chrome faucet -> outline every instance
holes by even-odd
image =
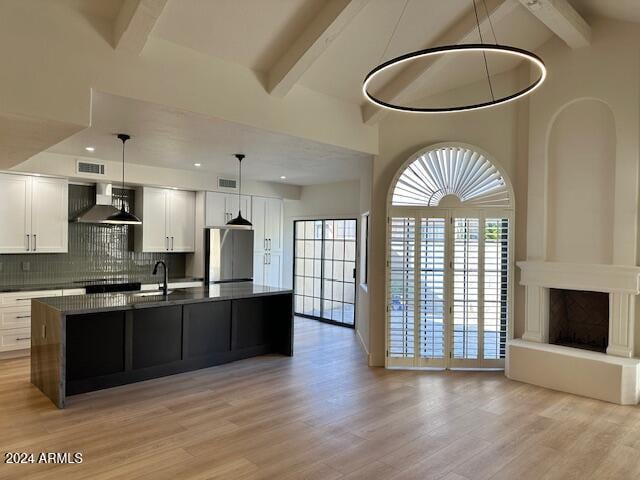
[[[158,270],[158,266],[161,265],[163,266],[164,275],[163,284],[161,288],[164,296],[168,295],[168,269],[166,263],[163,261],[157,261],[154,267],[152,274],[156,275]]]

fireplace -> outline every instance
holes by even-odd
[[[560,289],[551,288],[549,292],[549,343],[559,345],[605,353],[608,345],[609,325],[609,293]]]

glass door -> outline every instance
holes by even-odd
[[[294,276],[295,314],[349,327],[355,327],[355,293],[357,224],[355,219],[328,219],[324,220],[307,220],[294,222],[295,247],[294,258]]]

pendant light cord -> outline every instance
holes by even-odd
[[[495,33],[494,27],[491,18],[491,16],[487,7],[486,0],[482,0],[488,21],[489,21],[490,26],[494,40],[494,45],[498,45],[497,37]]]
[[[380,58],[379,57],[378,63],[380,63],[385,56],[387,52],[399,26],[409,3],[409,0],[406,0],[403,8],[396,22],[392,32]]]
[[[492,99],[492,101],[495,101],[495,97],[492,84],[488,66],[487,56],[485,51],[483,51],[484,64],[487,78]],[[484,44],[483,36],[481,30],[477,8],[476,4],[476,0],[472,0],[479,35],[481,44]]]

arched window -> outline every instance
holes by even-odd
[[[512,272],[511,250],[513,193],[508,179],[483,151],[470,146],[459,144],[441,144],[422,150],[410,158],[396,176],[390,191],[388,209],[387,290],[387,347],[386,364],[390,367],[503,368],[508,328],[511,322]]]

